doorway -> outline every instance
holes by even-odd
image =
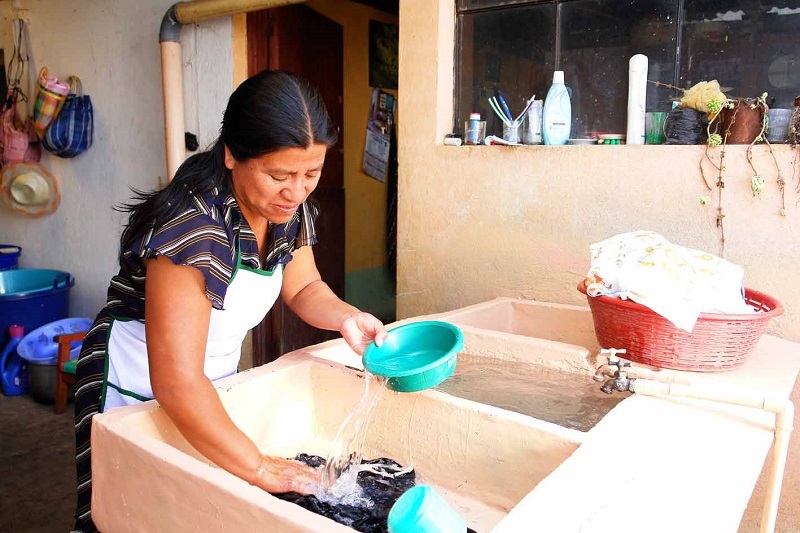
[[[318,244],[313,247],[316,264],[323,279],[340,298],[344,300],[345,246],[345,210],[343,128],[343,27],[305,5],[297,4],[247,14],[247,60],[249,77],[267,68],[293,72],[303,77],[319,89],[333,123],[338,126],[339,142],[328,152],[320,181],[311,198],[319,206],[320,212],[316,225]],[[253,330],[253,366],[259,366],[274,360],[288,352],[339,337],[338,332],[320,330],[306,324],[279,299],[262,323]]]

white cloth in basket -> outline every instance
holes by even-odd
[[[672,244],[659,234],[649,231],[636,231],[618,235],[590,246],[591,262],[586,281],[587,294],[591,296],[606,295],[632,300],[648,307],[682,329],[691,332],[701,312],[715,312],[739,314],[751,313],[755,310],[745,302],[743,292],[743,268],[712,254]]]

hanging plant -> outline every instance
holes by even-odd
[[[682,91],[683,95],[679,100],[680,107],[693,109],[706,115],[707,119],[706,131],[707,137],[705,150],[699,162],[700,173],[706,192],[700,199],[701,206],[711,205],[711,195],[716,189],[717,211],[716,223],[720,233],[720,256],[724,257],[725,237],[723,199],[726,146],[730,144],[747,144],[746,159],[753,172],[750,181],[750,188],[754,196],[762,193],[769,184],[762,173],[756,169],[753,159],[753,146],[761,143],[766,144],[778,174],[776,180],[781,196],[780,216],[786,216],[785,201],[785,189],[786,183],[772,146],[766,137],[769,107],[766,102],[767,92],[756,98],[731,98],[724,93],[716,80],[699,82],[690,88],[686,89],[659,82],[650,82],[656,85]],[[788,142],[794,149],[800,141],[800,109],[797,104],[800,97],[796,100],[792,119],[790,123]],[[716,180],[713,185],[706,173],[704,162],[711,165],[716,170]],[[709,154],[711,149],[719,149],[719,162],[714,161]],[[793,165],[797,164],[798,158],[796,153]],[[800,194],[800,178],[797,189]]]

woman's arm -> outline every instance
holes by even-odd
[[[146,336],[151,384],[156,399],[166,411],[188,442],[203,455],[222,468],[245,480],[270,492],[313,492],[321,479],[321,473],[296,461],[263,456],[255,445],[233,422],[224,409],[217,392],[204,373],[204,363],[212,303],[205,295],[205,279],[195,267],[174,265],[168,258],[158,257],[147,261],[145,297]]]
[[[312,246],[304,246],[292,251],[293,258],[285,267],[281,296],[291,310],[308,324],[321,329],[339,331],[354,351],[360,355],[373,340],[380,345],[386,337],[387,333],[383,324],[371,314],[365,313],[338,298],[328,285],[322,281],[314,260]]]

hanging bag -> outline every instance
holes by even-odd
[[[58,116],[50,125],[46,131],[43,140],[44,148],[60,158],[72,158],[89,148],[93,141],[93,109],[90,97],[84,94],[81,80],[76,76],[69,76],[69,92]]]
[[[22,161],[38,162],[41,157],[41,146],[31,120],[22,121],[17,110],[17,104],[19,95],[17,91],[11,90],[3,106],[0,110],[0,138],[2,142],[2,162],[6,164]]]
[[[42,67],[39,73],[37,81],[36,94],[33,109],[33,122],[36,132],[41,139],[48,127],[60,112],[70,88],[69,84],[60,82],[57,78],[49,75],[46,67]]]
[[[31,119],[22,120],[18,110],[18,104],[25,103],[26,109],[24,114],[27,118],[27,97],[22,88],[22,81],[26,73],[30,74],[26,24],[21,18],[13,22],[15,38],[13,53],[7,69],[9,90],[0,108],[0,149],[3,163],[12,163],[21,161],[38,162],[41,157],[41,145]],[[27,77],[33,83],[32,75]]]

